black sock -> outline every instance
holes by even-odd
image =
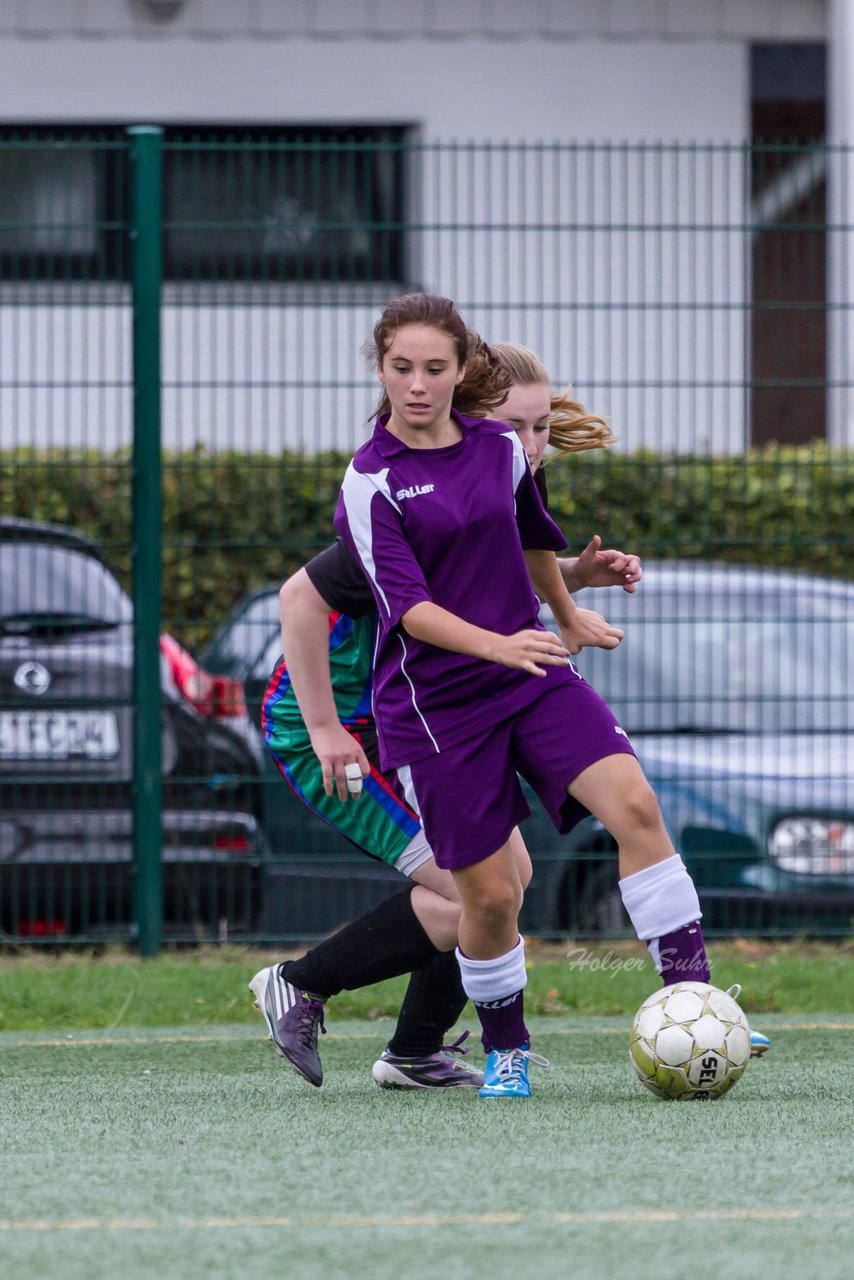
[[[388,1047],[393,1054],[403,1057],[420,1057],[439,1052],[446,1032],[454,1026],[467,1001],[455,952],[438,953],[433,959],[412,974],[400,1011],[396,1028]]]
[[[285,980],[310,993],[325,999],[345,989],[353,990],[418,969],[427,964],[439,954],[418,920],[411,903],[412,888],[408,888],[363,914],[344,928],[319,943],[298,960],[283,963],[280,968]]]

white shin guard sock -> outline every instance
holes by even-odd
[[[525,947],[524,941],[520,936],[516,947],[504,955],[489,960],[478,960],[467,957],[457,948],[456,953],[465,993],[475,1004],[500,1000],[520,992],[526,986]]]
[[[639,939],[649,942],[701,918],[699,899],[694,885],[681,858],[677,854],[620,880],[619,887],[624,905]]]

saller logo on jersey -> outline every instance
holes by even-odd
[[[417,485],[401,489],[397,491],[395,496],[398,501],[433,492],[436,485],[432,484],[425,485]]]

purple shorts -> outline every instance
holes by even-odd
[[[507,840],[512,830],[531,813],[516,774],[521,774],[536,793],[560,833],[568,833],[589,811],[567,794],[567,787],[590,765],[613,754],[636,754],[607,704],[582,677],[553,688],[522,711],[485,732],[443,752],[396,769],[395,784],[408,806],[419,814],[438,867],[461,868],[480,861],[497,851]]]

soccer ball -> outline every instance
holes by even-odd
[[[710,1099],[720,1097],[734,1085],[748,1064],[750,1053],[750,1029],[744,1014],[731,995],[709,984],[686,981],[662,988],[645,999],[635,1015],[630,1036],[629,1053],[632,1064],[642,1083],[658,1097],[666,1099]]]

